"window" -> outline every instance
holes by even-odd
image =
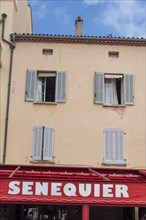
[[[45,160],[52,161],[53,159],[53,154],[54,136],[54,128],[50,127],[40,126],[38,127],[34,127],[33,130],[33,149],[32,156],[33,160]]]
[[[110,129],[104,129],[104,163],[118,164],[122,164],[125,163],[124,158],[124,131],[121,129],[112,129],[108,128]]]
[[[133,86],[133,75],[131,74],[107,74],[95,72],[95,83],[94,98],[94,102],[97,104],[110,105],[133,105],[134,101]]]
[[[45,103],[46,102],[65,102],[66,92],[66,73],[64,72],[50,72],[31,70],[27,70],[26,79],[26,80],[25,101],[41,102]]]
[[[54,73],[48,73],[50,74],[46,73],[47,74],[43,73],[38,73],[37,84],[36,101],[43,102],[55,102],[55,90],[56,78],[56,74]]]

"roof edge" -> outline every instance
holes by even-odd
[[[133,38],[127,37],[114,37],[108,36],[110,37],[104,36],[84,36],[66,35],[57,35],[39,34],[19,34],[15,33],[10,35],[11,39],[15,40],[15,42],[37,42],[56,43],[65,43],[84,44],[95,44],[116,45],[135,46],[146,46],[146,38],[137,38],[131,37]]]

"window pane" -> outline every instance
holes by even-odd
[[[55,102],[55,91],[56,77],[52,77],[54,76],[50,77],[46,77],[46,89],[45,94],[46,92],[45,97],[45,101],[48,102]]]
[[[123,86],[123,79],[122,75],[117,76],[117,75],[105,75],[105,79],[103,80],[105,80],[104,89],[104,103],[110,105],[119,105],[123,104],[123,92],[122,94]],[[111,77],[113,76],[113,78]]]

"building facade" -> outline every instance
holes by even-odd
[[[24,35],[14,35],[16,43],[13,62],[9,131],[7,146],[6,163],[35,164],[42,164],[94,166],[100,167],[107,166],[130,168],[145,168],[146,155],[145,154],[145,46],[145,39],[101,38],[77,37]]]
[[[6,42],[10,47],[12,60],[9,73],[11,77],[3,82],[9,81],[8,98],[3,101],[8,109],[6,120],[6,128],[4,132],[4,146],[1,160],[8,165],[1,165],[0,174],[5,180],[0,192],[2,204],[0,210],[6,217],[21,220],[28,219],[30,214],[31,219],[49,219],[64,220],[68,219],[87,220],[104,220],[110,217],[113,220],[143,220],[146,210],[145,189],[146,185],[145,172],[146,165],[145,126],[146,74],[145,57],[146,40],[142,38],[91,37],[82,36],[82,20],[79,16],[76,21],[76,36],[21,34],[11,34],[11,42]],[[3,212],[7,206],[7,215]],[[2,58],[2,68],[4,67]]]
[[[9,94],[9,84],[11,72],[11,63],[13,55],[13,51],[15,47],[10,41],[10,34],[13,33],[32,33],[32,26],[31,9],[29,4],[28,6],[28,1],[26,0],[22,1],[16,0],[12,0],[8,1],[0,1],[0,34],[1,32],[0,41],[0,160],[1,164],[3,161],[2,156],[3,158],[3,150],[6,140],[5,133],[7,133],[7,122],[9,119],[8,113],[9,111],[7,107],[8,106],[7,102]]]

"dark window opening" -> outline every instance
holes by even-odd
[[[46,77],[46,85],[45,100],[47,102],[55,102],[55,92],[56,78],[55,76],[50,76],[52,77]]]
[[[122,98],[121,89],[121,85],[122,81],[121,83],[121,78],[117,78],[116,81],[116,86],[117,96],[118,104],[121,105],[122,103]]]

